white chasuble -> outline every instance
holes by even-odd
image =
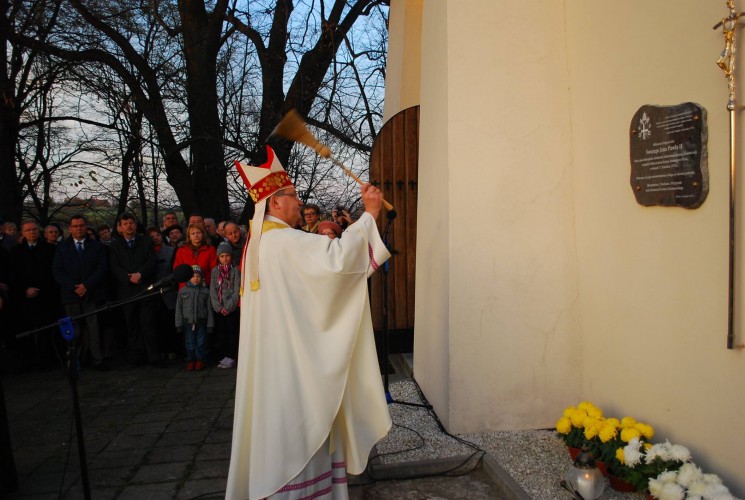
[[[347,469],[352,475],[363,472],[371,449],[390,429],[391,423],[376,355],[366,278],[391,256],[382,241],[372,216],[366,212],[337,239],[293,229],[275,218],[267,215],[259,248],[259,290],[245,290],[242,298],[239,350],[232,447],[226,498],[243,500],[267,497],[279,490],[302,470],[331,434],[335,441],[343,444]]]

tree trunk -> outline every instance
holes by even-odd
[[[0,0],[0,54],[0,216],[8,220],[17,221],[21,218],[22,205],[15,161],[15,153],[18,136],[20,116],[15,97],[14,83],[8,73],[8,39],[9,21],[7,16],[9,8],[8,0]]]
[[[186,68],[187,105],[191,135],[190,147],[192,159],[192,177],[198,211],[217,220],[223,220],[229,217],[228,193],[222,141],[222,132],[218,109],[217,84],[217,58],[221,42],[220,38],[223,14],[217,5],[211,14],[206,13],[203,0],[179,0],[179,9],[183,31]]]

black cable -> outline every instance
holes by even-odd
[[[211,496],[212,495],[218,495],[217,499],[218,498],[224,498],[226,491],[227,490],[220,490],[222,491],[217,491],[205,493],[199,495],[194,497],[192,497],[188,500],[194,500]]]
[[[423,447],[426,441],[422,435],[416,430],[406,426],[399,424],[394,423],[393,426],[405,429],[412,432],[417,435],[420,441],[419,445],[405,449],[382,453],[378,453],[370,457],[368,464],[375,459],[380,457],[394,455],[408,452],[417,450]]]
[[[428,413],[434,420],[441,432],[447,436],[475,450],[460,463],[446,470],[431,473],[407,476],[398,476],[394,478],[376,478],[373,472],[372,460],[379,457],[398,454],[416,450],[423,447],[426,441],[422,435],[417,431],[408,427],[398,424],[393,424],[399,427],[404,428],[413,432],[421,439],[421,444],[417,447],[391,452],[377,454],[370,458],[366,471],[367,476],[371,479],[371,482],[391,480],[409,480],[440,476],[455,477],[469,474],[480,465],[486,452],[477,445],[467,440],[449,433],[444,427],[424,395],[415,379],[412,376],[411,380],[417,390],[420,400],[424,403],[412,403],[391,401],[396,403],[426,409]],[[470,462],[475,456],[479,456],[473,466],[467,469],[456,473],[456,472]]]

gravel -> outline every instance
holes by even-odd
[[[434,413],[428,409],[394,403],[403,402],[421,404],[425,402],[415,382],[409,379],[388,385],[394,402],[389,406],[394,425],[388,436],[378,443],[377,448],[382,464],[397,464],[435,459],[443,459],[469,455],[483,451],[489,454],[525,491],[533,499],[572,498],[559,484],[565,471],[570,467],[571,462],[565,446],[552,430],[534,430],[504,431],[481,434],[448,435],[441,427]],[[642,500],[647,497],[642,493],[619,493],[607,487],[602,499]]]

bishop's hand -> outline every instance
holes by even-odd
[[[361,196],[365,207],[365,211],[371,214],[377,220],[382,204],[383,198],[382,192],[376,187],[368,183],[364,183],[361,188]]]

